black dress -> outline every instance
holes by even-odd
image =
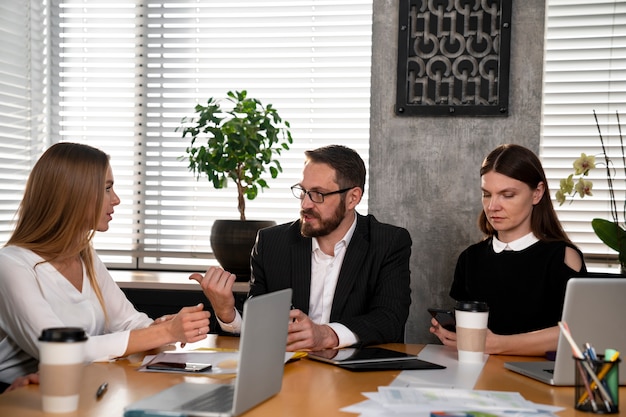
[[[456,300],[473,301],[485,301],[490,308],[488,328],[496,334],[508,335],[528,332],[555,326],[561,318],[567,281],[570,277],[583,275],[587,272],[584,263],[580,271],[575,271],[564,264],[565,250],[568,244],[564,242],[549,242],[539,241],[524,250],[495,252],[492,246],[492,237],[467,248],[458,258],[454,279],[449,295]]]

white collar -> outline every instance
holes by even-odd
[[[492,238],[492,243],[493,249],[497,254],[505,250],[514,251],[520,251],[525,249],[531,246],[540,240],[531,232],[530,233],[520,238],[508,243],[505,243],[499,240],[494,236]]]

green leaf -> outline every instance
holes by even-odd
[[[210,97],[205,105],[199,104],[194,107],[196,118],[182,118],[180,127],[175,129],[182,132],[182,138],[190,140],[190,145],[186,150],[189,170],[199,178],[201,174],[205,175],[215,188],[227,187],[227,182],[231,180],[238,184],[238,200],[244,196],[250,200],[257,197],[259,189],[268,188],[267,182],[261,176],[267,173],[274,179],[282,169],[278,160],[272,157],[281,155],[282,150],[289,150],[289,145],[293,143],[289,122],[282,120],[277,111],[270,103],[266,107],[257,99],[247,97],[247,90],[226,92],[227,99],[233,106],[229,109],[223,109],[218,101]]]
[[[621,262],[626,261],[626,231],[619,225],[609,220],[598,218],[594,218],[591,223],[594,231],[599,238],[608,246],[619,253]]]

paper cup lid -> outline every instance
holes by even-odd
[[[457,301],[454,309],[462,311],[483,312],[488,312],[489,310],[487,303],[483,302],[475,301]]]
[[[48,342],[81,342],[87,340],[87,337],[85,333],[84,329],[76,327],[62,327],[60,328],[49,328],[42,330],[41,337],[40,335],[39,341]]]

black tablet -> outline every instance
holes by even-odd
[[[372,371],[395,370],[427,370],[444,369],[447,367],[415,358],[413,359],[396,361],[392,361],[363,363],[342,364],[336,366],[352,371]]]
[[[442,369],[446,367],[417,359],[416,355],[387,349],[378,347],[365,347],[361,348],[328,349],[319,351],[309,352],[307,357],[311,359],[355,370],[396,369]]]

